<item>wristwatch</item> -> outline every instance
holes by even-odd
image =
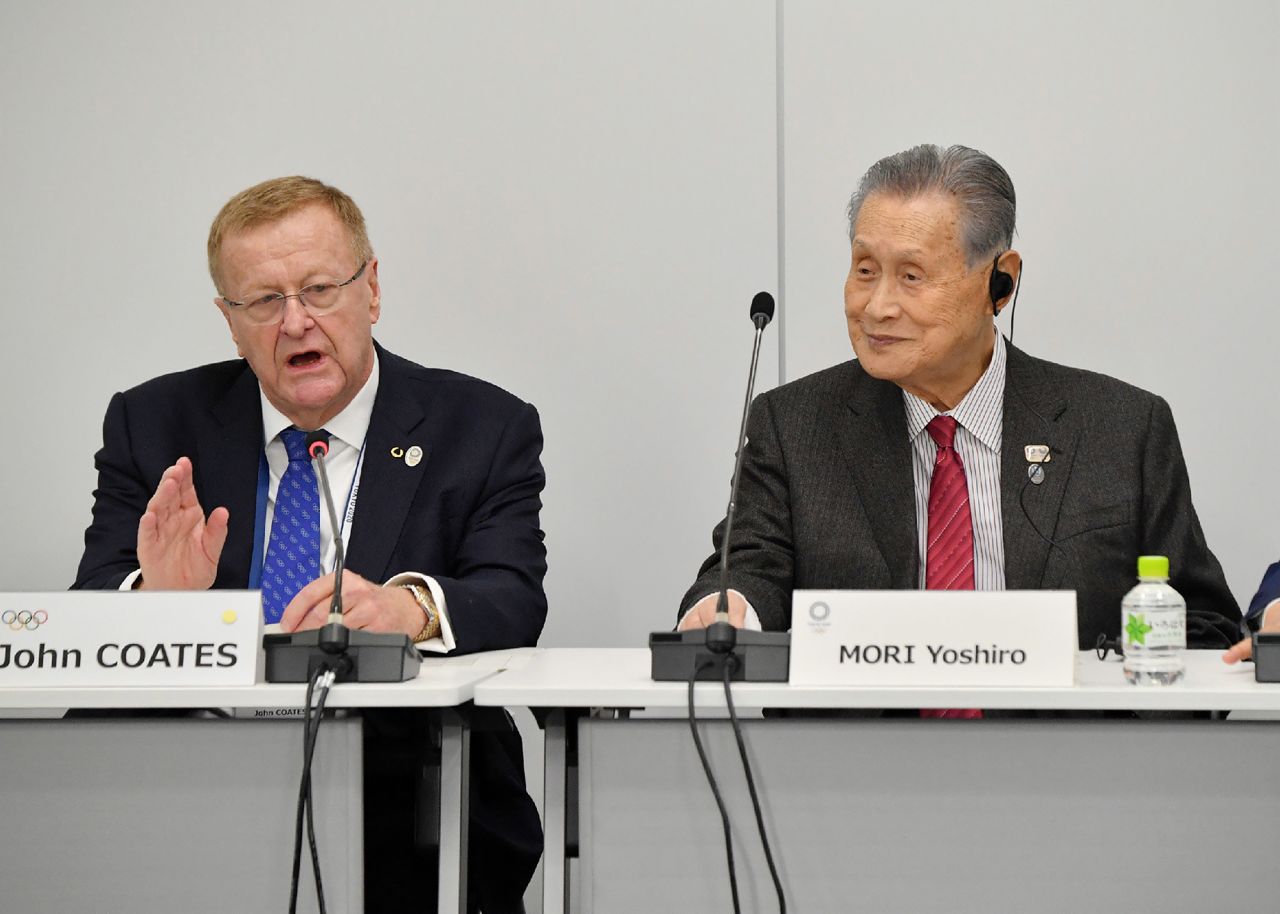
[[[425,622],[422,628],[412,640],[416,644],[438,637],[441,632],[439,613],[429,589],[424,585],[417,583],[406,583],[401,585],[411,593],[425,615]]]

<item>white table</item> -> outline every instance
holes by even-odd
[[[293,818],[302,745],[300,720],[30,720],[30,713],[63,709],[297,709],[305,704],[306,684],[262,684],[252,686],[164,688],[0,688],[0,739],[0,768],[9,773],[5,794],[26,802],[18,816],[11,805],[0,833],[0,877],[5,909],[45,910],[56,896],[58,911],[91,910],[230,910],[223,892],[259,891],[268,897],[244,909],[283,910],[288,894]],[[446,711],[468,703],[478,683],[529,658],[531,648],[457,657],[425,657],[417,678],[405,683],[339,684],[332,687],[325,706],[352,709],[409,707],[442,709],[438,911],[465,911],[469,732],[465,719]],[[340,892],[325,891],[332,912],[363,910],[362,859],[361,741],[358,720],[330,720],[323,725],[315,763],[317,833],[326,872]],[[145,857],[146,845],[185,863],[165,889],[162,862]],[[178,827],[165,816],[169,809],[214,819]],[[196,796],[200,777],[217,790],[210,802]],[[150,822],[136,809],[158,792]],[[262,867],[262,853],[284,858],[284,866]],[[309,895],[311,880],[304,847],[302,884]],[[275,765],[279,770],[253,770],[259,760]],[[61,800],[63,806],[52,816],[45,814]],[[406,892],[412,892],[412,874],[406,874]],[[204,860],[208,867],[192,867],[192,860]],[[23,814],[35,820],[19,827]]]
[[[1168,850],[1153,866],[1162,879],[1197,881],[1199,888],[1176,898],[1189,906],[1231,886],[1233,906],[1272,902],[1266,881],[1230,878],[1268,860],[1280,834],[1280,799],[1256,789],[1280,755],[1280,726],[1216,721],[1020,720],[760,720],[760,709],[869,709],[951,707],[1045,711],[1279,711],[1280,686],[1255,683],[1251,665],[1226,668],[1215,651],[1190,652],[1184,682],[1168,688],[1137,688],[1124,683],[1119,662],[1081,652],[1076,685],[1068,688],[822,688],[760,683],[735,684],[733,693],[744,727],[791,906],[797,910],[1070,910],[1088,885],[1092,910],[1144,910],[1129,894],[1161,840]],[[687,731],[687,684],[650,681],[647,649],[550,649],[476,687],[475,704],[551,708],[546,741],[544,911],[564,911],[569,899],[594,912],[668,909],[729,910],[720,822]],[[714,720],[700,726],[731,810],[745,910],[775,910],[719,682],[695,686],[695,707]],[[1127,796],[1147,778],[1165,800],[1149,819],[1172,834],[1146,835]],[[856,884],[859,895],[823,896],[823,884],[842,885]],[[938,868],[921,874],[902,860],[917,856]],[[646,713],[601,714],[587,709],[647,709]],[[1003,880],[1012,893],[995,899],[989,891]],[[1186,863],[1202,851],[1205,865],[1195,873]],[[1046,867],[1047,849],[1068,855]],[[967,885],[971,898],[950,894]],[[1119,878],[1127,863],[1134,878]]]

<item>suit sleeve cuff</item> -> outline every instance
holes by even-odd
[[[414,583],[424,586],[428,589],[439,615],[441,631],[438,637],[421,642],[416,645],[421,651],[444,654],[452,651],[457,647],[449,620],[445,596],[440,584],[433,577],[415,572],[401,572],[385,582],[384,586],[397,586]]]
[[[762,625],[757,613],[751,603],[737,590],[730,588],[729,593],[736,594],[744,600],[746,607],[743,629],[753,631],[762,631]],[[713,592],[695,602],[681,617],[680,622],[692,611],[709,600],[715,600],[718,596],[718,592]]]

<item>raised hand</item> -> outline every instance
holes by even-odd
[[[195,492],[191,460],[184,456],[166,470],[139,523],[137,553],[141,569],[140,590],[190,590],[207,589],[214,583],[219,558],[227,537],[229,513],[225,507],[217,507],[206,517]]]

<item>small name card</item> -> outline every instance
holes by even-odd
[[[795,591],[793,596],[790,683],[808,685],[941,686],[1072,686],[1077,652],[1076,595],[1069,591],[845,591]]]
[[[94,591],[0,594],[0,686],[46,687],[67,686],[141,686],[252,685],[258,680],[261,661],[262,610],[259,591],[217,591],[185,592],[138,592]]]

